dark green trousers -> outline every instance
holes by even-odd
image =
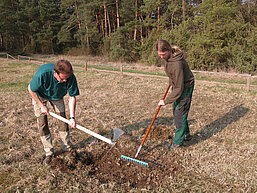
[[[185,88],[180,98],[175,101],[173,105],[173,113],[176,127],[174,141],[172,142],[179,145],[183,145],[185,137],[185,135],[190,134],[190,132],[188,124],[188,119],[187,121],[189,110],[191,105],[192,95],[194,88],[194,86],[187,88]]]

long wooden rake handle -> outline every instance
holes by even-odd
[[[105,142],[111,144],[109,145],[113,145],[116,143],[111,140],[107,138],[92,131],[87,129],[86,128],[81,126],[77,124],[76,127],[78,129],[90,135],[94,136],[94,137],[99,139]],[[50,112],[49,113],[50,115],[68,124],[70,123],[70,121],[54,113]]]
[[[154,122],[156,118],[161,107],[161,105],[159,105],[159,106],[150,125],[141,143],[135,156],[136,159],[138,155],[147,137]],[[171,85],[169,85],[164,95],[162,100],[164,100],[169,90],[170,86]]]

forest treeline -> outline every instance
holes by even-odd
[[[0,0],[0,51],[5,51],[9,53],[24,54],[38,53],[43,54],[70,54],[99,55],[106,56],[111,60],[133,62],[137,61],[152,65],[161,65],[155,49],[156,42],[160,39],[166,39],[172,44],[176,44],[182,48],[192,69],[232,71],[255,74],[257,67],[257,40],[256,36],[257,12],[256,0]]]

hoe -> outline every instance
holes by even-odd
[[[151,123],[141,143],[139,147],[135,156],[135,158],[131,158],[123,155],[121,155],[121,159],[125,161],[129,161],[129,162],[137,164],[143,166],[148,167],[148,163],[141,161],[136,159],[146,139],[154,122],[159,111],[161,106],[159,104],[159,106]],[[164,95],[163,100],[164,100],[167,94],[170,87],[170,85],[169,85]]]
[[[77,124],[76,127],[78,129],[101,140],[113,146],[114,146],[118,138],[125,132],[120,129],[116,128],[113,129],[113,138],[112,140],[105,137],[96,133],[81,126]],[[52,116],[68,124],[70,123],[70,121],[54,113],[50,112],[49,112],[51,116]]]

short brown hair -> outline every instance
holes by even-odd
[[[57,74],[61,73],[66,74],[72,74],[73,71],[72,66],[70,62],[66,60],[61,60],[57,61],[54,65],[54,69]]]
[[[173,50],[171,48],[171,46],[168,41],[164,40],[159,40],[157,44],[156,43],[156,47],[157,51],[164,52]]]

